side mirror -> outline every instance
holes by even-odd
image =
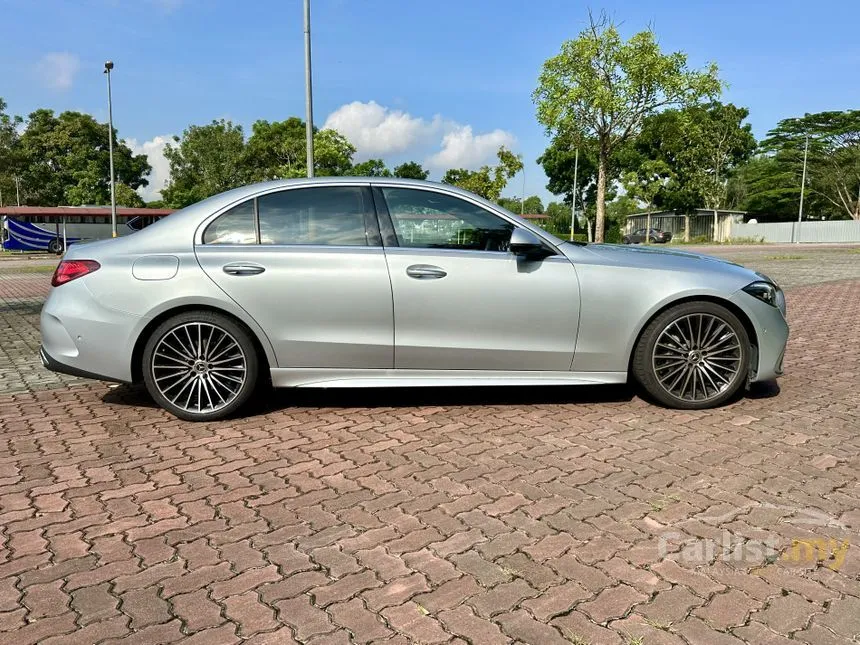
[[[515,228],[512,233],[509,244],[509,249],[513,254],[530,259],[537,259],[548,256],[550,253],[548,249],[536,235],[527,229],[519,228]]]

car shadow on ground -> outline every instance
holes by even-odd
[[[265,414],[297,408],[391,408],[441,406],[490,406],[617,403],[629,402],[635,398],[635,390],[627,385],[597,385],[593,386],[539,386],[517,387],[510,386],[480,387],[363,388],[357,389],[318,389],[261,387],[239,416]],[[102,398],[105,403],[129,406],[158,408],[143,385],[122,384],[111,388]]]

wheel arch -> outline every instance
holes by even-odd
[[[143,381],[142,361],[144,349],[148,340],[159,325],[169,318],[188,311],[207,311],[228,317],[246,331],[254,346],[260,364],[260,372],[268,378],[269,371],[272,363],[263,343],[258,334],[248,323],[226,309],[209,304],[193,303],[186,303],[171,307],[159,313],[148,322],[137,336],[131,355],[131,374],[133,382],[138,383]]]
[[[654,311],[640,327],[637,332],[629,351],[627,368],[628,374],[631,374],[632,362],[638,345],[643,334],[652,321],[669,309],[678,305],[693,302],[708,302],[722,306],[733,313],[743,325],[750,341],[751,348],[749,369],[753,373],[758,367],[758,354],[759,342],[757,333],[752,321],[746,312],[730,300],[712,295],[700,294],[698,295],[690,295],[665,303]]]

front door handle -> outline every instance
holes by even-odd
[[[223,271],[228,274],[238,276],[255,275],[263,273],[265,271],[265,267],[252,263],[232,263],[223,266]]]
[[[444,278],[448,273],[440,267],[432,265],[417,264],[409,266],[406,270],[407,275],[416,279],[437,279]]]

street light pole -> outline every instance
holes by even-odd
[[[525,194],[525,166],[523,165],[522,171],[523,179],[522,177],[523,185],[522,191],[521,208],[521,218],[524,214],[524,203],[526,195]]]
[[[307,176],[311,179],[314,175],[314,157],[313,124],[312,82],[311,61],[310,9],[310,0],[304,0],[304,32],[305,54],[306,98],[306,140]]]
[[[809,137],[807,134],[805,144],[801,189],[797,229],[795,243],[800,243],[800,230],[802,219],[805,187],[807,168],[807,162],[809,141]]]
[[[571,217],[570,240],[572,241],[574,238],[575,214],[576,214],[575,201],[577,189],[578,163],[579,152],[577,146],[575,154],[575,162],[572,195],[572,208]]]
[[[113,153],[113,143],[112,106],[111,79],[111,71],[115,64],[111,61],[106,61],[104,67],[104,72],[107,76],[108,101],[109,117],[109,154],[110,176],[111,212],[111,225],[112,237],[117,237],[117,219],[115,189],[115,179]]]

